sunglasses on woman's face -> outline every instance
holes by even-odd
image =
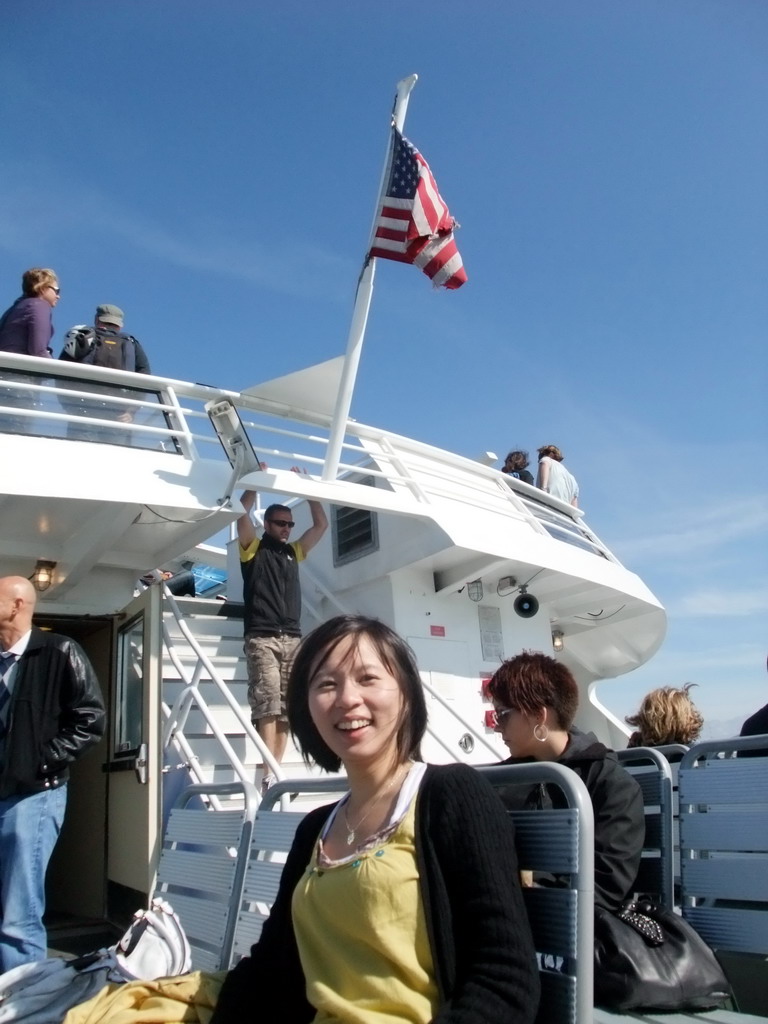
[[[60,286],[49,285],[48,287],[58,296],[60,295]]]
[[[494,727],[500,727],[503,723],[506,717],[515,710],[511,708],[501,708],[497,709],[494,709]]]

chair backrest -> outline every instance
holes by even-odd
[[[536,1024],[581,1024],[592,1019],[593,981],[594,851],[594,826],[592,806],[586,787],[575,773],[557,763],[540,762],[533,764],[485,767],[478,769],[496,788],[519,784],[534,785],[541,783],[557,785],[565,795],[567,808],[510,812],[516,827],[516,845],[520,870],[537,870],[559,875],[566,884],[561,888],[526,888],[523,892],[538,958],[542,995]]]
[[[681,743],[672,743],[670,744],[660,745],[653,748],[664,756],[671,765],[679,763],[684,755],[690,747]]]
[[[180,795],[170,813],[164,834],[154,895],[166,899],[178,914],[190,944],[192,955],[192,970],[219,970],[229,966],[236,913],[239,908],[258,797],[255,787],[242,783],[198,784],[187,787]],[[205,803],[210,796],[220,798],[238,796],[236,809],[211,810]]]
[[[668,760],[657,748],[637,747],[616,752],[617,757],[623,768],[634,777],[641,787],[645,814],[645,837],[641,862],[635,886],[635,892],[651,895],[670,910],[674,908],[674,858],[675,838],[673,792],[673,774]]]
[[[679,773],[682,913],[711,947],[717,950],[768,955],[768,753],[767,736],[738,738],[695,744],[682,759]],[[738,756],[746,751],[763,751],[759,756]]]
[[[275,785],[268,790],[260,805],[256,816],[239,904],[235,916],[233,941],[230,948],[228,966],[250,953],[251,946],[257,941],[278,891],[283,865],[299,824],[307,809],[288,802],[284,797],[295,798],[342,795],[348,788],[345,776],[334,778],[289,780]],[[287,803],[286,810],[280,807]]]

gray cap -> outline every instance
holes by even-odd
[[[124,322],[124,311],[115,305],[107,304],[97,305],[96,314],[96,319],[108,323],[112,324],[118,327],[122,327]]]

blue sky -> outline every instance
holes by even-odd
[[[466,455],[556,443],[579,480],[588,522],[663,601],[669,612],[668,640],[651,664],[601,691],[612,710],[626,714],[652,686],[697,681],[696,700],[710,722],[739,721],[768,700],[766,440],[768,214],[768,5],[762,0],[523,0],[311,4],[184,0],[5,0],[0,11],[0,308],[11,304],[26,266],[52,265],[62,282],[55,345],[70,325],[89,320],[97,302],[118,303],[159,374],[240,389],[336,355],[344,349],[356,279],[373,214],[395,82],[417,71],[405,132],[427,157],[461,230],[457,236],[470,280],[460,292],[436,293],[416,269],[381,261],[352,415]]]

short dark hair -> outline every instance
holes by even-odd
[[[501,706],[532,714],[545,707],[553,711],[559,728],[568,731],[572,725],[578,708],[578,685],[567,666],[553,658],[538,652],[525,651],[503,662],[493,675],[488,685],[488,690],[494,702]]]
[[[514,470],[518,470],[525,469],[529,464],[529,459],[528,452],[523,450],[516,450],[508,453],[505,462],[505,467],[509,466]]]
[[[427,711],[423,688],[414,654],[407,642],[388,626],[379,620],[356,614],[348,614],[332,618],[318,627],[303,640],[297,651],[288,680],[286,704],[291,731],[307,764],[314,762],[328,772],[339,771],[341,760],[322,739],[310,715],[308,696],[312,672],[318,670],[340,642],[351,637],[355,649],[363,638],[370,641],[385,667],[398,680],[403,700],[396,736],[398,754],[401,760],[421,760],[420,745],[427,725]]]
[[[290,517],[291,511],[287,506],[280,504],[272,504],[266,508],[264,515],[264,520],[266,521],[272,518],[272,515],[276,512],[282,512],[287,513]]]

